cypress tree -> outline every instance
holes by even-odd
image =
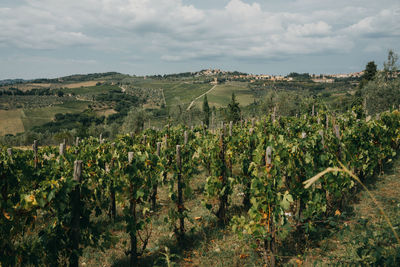
[[[204,121],[203,121],[206,126],[207,124],[207,127],[209,127],[210,119],[210,109],[208,104],[207,95],[204,96],[203,105]]]
[[[240,119],[240,115],[241,111],[239,105],[239,104],[236,100],[234,92],[233,91],[231,101],[228,105],[228,110],[229,114],[228,115],[230,120],[234,122],[238,122]]]

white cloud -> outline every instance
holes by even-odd
[[[385,9],[381,10],[377,15],[370,16],[363,18],[356,23],[346,28],[345,32],[359,36],[377,38],[375,37],[400,36],[400,7],[393,9]]]
[[[234,59],[251,59],[286,58],[296,55],[309,55],[325,53],[343,54],[348,52],[359,44],[361,38],[400,37],[400,5],[398,0],[382,0],[383,2],[359,0],[351,1],[339,0],[333,1],[307,0],[283,1],[273,6],[261,1],[250,4],[242,0],[231,0],[222,8],[201,9],[180,0],[30,0],[12,6],[0,8],[0,46],[24,49],[47,49],[62,50],[72,46],[78,46],[89,51],[113,54],[126,54],[133,58],[151,58],[171,62],[219,58]],[[378,39],[373,39],[366,50],[379,50]]]
[[[319,21],[315,23],[309,23],[301,25],[289,25],[288,29],[287,30],[288,34],[296,36],[311,36],[309,37],[316,36],[326,36],[332,34],[331,29],[332,27],[325,22],[323,21]]]

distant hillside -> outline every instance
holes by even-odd
[[[331,110],[344,110],[351,105],[356,88],[352,80],[336,80],[330,83],[314,82],[308,74],[292,75],[297,77],[290,80],[267,75],[255,75],[232,71],[207,69],[194,72],[186,72],[166,75],[138,76],[114,72],[83,74],[76,74],[58,78],[26,80],[20,79],[11,79],[0,81],[0,137],[5,135],[31,131],[52,133],[61,129],[60,125],[69,126],[68,131],[73,126],[80,131],[86,131],[90,125],[98,123],[106,127],[120,127],[131,109],[141,110],[147,125],[162,127],[170,117],[177,123],[200,123],[204,96],[207,95],[208,103],[214,114],[216,120],[223,120],[225,115],[224,110],[230,102],[233,92],[242,110],[242,116],[247,117],[266,113],[279,102],[278,112],[282,115],[294,115],[305,109],[316,99],[323,99],[324,105],[329,105]],[[72,118],[79,116],[84,122],[76,126]]]
[[[121,79],[127,77],[129,77],[129,75],[123,74],[116,72],[108,72],[104,73],[100,73],[82,74],[76,74],[57,78],[51,79],[44,78],[36,79],[35,79],[30,82],[35,83],[58,83],[77,82],[90,81],[94,80],[105,79]]]
[[[21,83],[28,82],[28,80],[20,79],[6,79],[4,80],[0,80],[0,86],[9,85],[17,84]]]

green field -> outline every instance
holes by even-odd
[[[208,84],[188,84],[182,83],[166,89],[164,89],[164,93],[167,105],[171,106],[172,105],[183,104],[186,108],[190,103],[190,102],[200,95],[206,92],[210,89],[211,89],[212,85]]]
[[[208,83],[202,84],[195,84],[187,82],[177,81],[143,80],[133,82],[135,86],[145,88],[163,88],[164,94],[166,100],[167,106],[173,106],[179,104],[183,104],[186,108],[192,100],[210,90],[214,86]],[[211,92],[207,94],[210,106],[222,107],[227,105],[230,101],[232,92],[234,92],[237,100],[241,106],[246,106],[254,101],[254,95],[248,87],[248,82],[228,82],[223,84],[218,84]],[[200,108],[202,103],[202,98],[197,100],[196,101],[195,106]]]
[[[121,90],[119,86],[113,85],[101,85],[97,86],[82,87],[76,88],[66,88],[62,89],[63,92],[68,94],[69,93],[73,93],[77,95],[86,95],[84,96],[91,95],[99,95],[97,94],[105,93],[111,90]]]
[[[247,83],[239,82],[229,82],[217,85],[211,92],[207,94],[208,101],[210,106],[221,107],[226,107],[231,100],[232,92],[235,92],[236,100],[241,106],[245,106],[252,103],[254,100],[254,96],[250,90],[247,86]],[[196,103],[197,107],[201,107],[202,103],[202,99],[199,99]]]
[[[187,82],[177,81],[171,81],[149,80],[141,80],[139,81],[135,81],[133,85],[136,87],[149,88],[158,89],[162,88],[163,90],[167,106],[174,106],[180,104],[186,107],[189,105],[192,100],[211,89],[213,85],[208,83],[202,84],[195,84]]]
[[[56,105],[48,107],[40,108],[26,109],[22,110],[21,114],[21,118],[23,125],[23,127],[27,130],[31,129],[32,127],[42,125],[52,120],[55,114],[60,113],[77,113],[82,111],[86,109],[89,103],[90,102],[84,101],[75,101],[73,102],[69,102],[64,104]]]

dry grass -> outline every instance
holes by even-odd
[[[99,82],[104,82],[102,81],[84,81],[86,82],[66,83],[28,83],[9,85],[0,87],[0,88],[4,89],[8,89],[10,87],[18,88],[19,90],[24,91],[28,91],[37,88],[49,88],[53,89],[64,88],[68,88],[70,89],[84,87],[90,87],[94,86]]]
[[[61,88],[62,87],[68,88],[72,88],[89,87],[94,86],[99,82],[103,82],[101,81],[87,81],[85,82],[74,83],[66,84],[62,84]]]
[[[21,109],[14,109],[12,110],[0,110],[0,136],[7,134],[14,134],[22,132],[24,132],[24,127],[23,123],[21,119]]]
[[[356,250],[364,244],[353,243],[361,236],[367,235],[371,230],[378,234],[386,230],[389,235],[393,236],[393,230],[398,232],[398,228],[389,228],[385,215],[393,223],[399,223],[399,219],[398,214],[400,206],[398,203],[400,202],[400,160],[397,160],[391,169],[385,174],[377,177],[377,181],[374,185],[369,185],[369,191],[375,196],[375,201],[367,191],[361,191],[358,195],[358,201],[350,207],[352,211],[349,216],[341,218],[341,222],[337,227],[332,235],[321,240],[315,248],[311,249],[307,252],[304,266],[315,266],[316,260],[324,265],[335,265],[341,262],[345,263],[349,260],[357,261],[359,259]],[[377,201],[382,208],[384,215],[377,206],[376,201]],[[359,223],[363,221],[368,222],[362,227]],[[395,240],[392,246],[400,246]],[[370,235],[370,242],[376,238]]]
[[[113,109],[103,109],[101,110],[96,110],[96,115],[100,116],[104,116],[107,117],[110,115],[118,113]]]
[[[261,259],[255,250],[250,247],[248,242],[239,238],[236,233],[231,232],[229,225],[223,228],[217,225],[216,217],[207,210],[202,203],[204,199],[204,187],[207,175],[203,172],[191,179],[190,185],[193,190],[193,195],[185,200],[185,208],[189,210],[189,215],[193,221],[185,220],[186,236],[185,246],[181,247],[177,244],[176,239],[172,231],[164,221],[169,209],[176,207],[170,200],[167,186],[159,187],[158,198],[158,210],[152,214],[152,235],[147,246],[148,252],[142,256],[140,266],[166,266],[164,253],[165,246],[169,248],[174,266],[261,266]],[[86,249],[80,260],[81,266],[129,266],[129,258],[125,255],[125,251],[129,249],[129,236],[125,231],[125,223],[121,221],[115,224],[112,228],[112,233],[116,242],[113,247],[102,252],[100,250],[91,248]],[[232,201],[233,202],[232,213],[235,212],[235,205],[239,205],[242,200],[240,196]],[[122,207],[118,206],[118,214],[122,216]]]
[[[5,88],[12,87],[17,88],[22,91],[27,91],[31,90],[35,88],[49,88],[53,85],[49,83],[25,83],[23,84],[15,84],[11,86],[5,86]]]

